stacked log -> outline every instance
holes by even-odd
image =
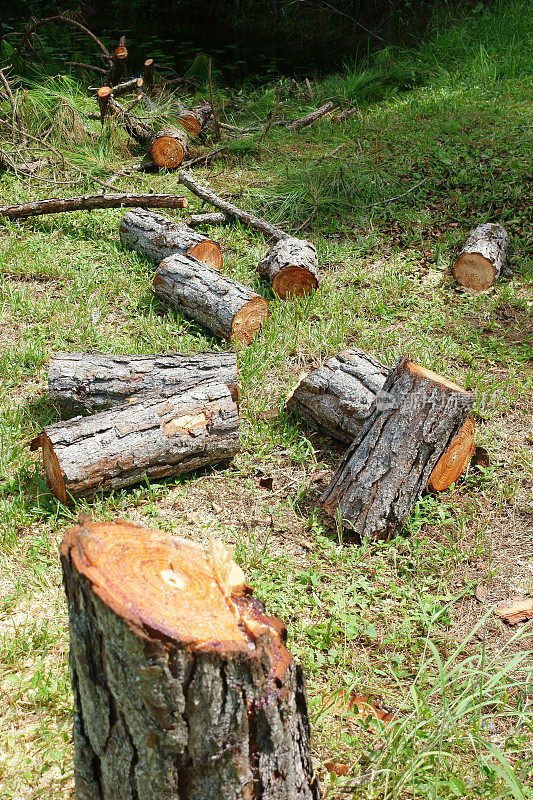
[[[322,499],[322,504],[328,513],[341,519],[343,525],[359,536],[374,539],[388,538],[400,530],[408,515],[413,504],[424,489],[441,454],[447,450],[470,414],[473,404],[473,396],[455,384],[403,357],[390,371],[384,384],[381,399],[346,453]]]
[[[493,287],[506,264],[510,241],[508,234],[500,224],[492,223],[486,223],[477,227],[470,233],[453,266],[452,273],[456,281],[461,285],[474,292],[484,291]]]
[[[263,604],[244,583],[244,577],[236,564],[218,564],[192,542],[126,523],[93,523],[86,517],[66,534],[61,547],[61,561],[69,614],[71,678],[75,703],[74,732],[76,796],[81,798],[163,800],[185,797],[195,800],[242,800],[246,798],[319,800],[319,784],[314,779],[310,751],[310,733],[303,673],[285,646],[286,630],[279,618],[267,616]],[[237,571],[237,585],[231,577]]]
[[[160,393],[170,389],[185,391],[195,386],[217,381],[227,386],[234,401],[238,400],[236,353],[232,352],[216,353],[205,353],[150,355],[110,355],[86,353],[61,353],[52,357],[48,373],[48,390],[50,399],[65,413],[82,413],[98,411],[124,401],[133,395],[142,392]]]
[[[194,230],[183,222],[176,222],[161,214],[153,213],[139,208],[125,214],[120,226],[120,237],[123,244],[139,252],[147,258],[158,264],[167,257],[177,253],[192,256],[216,269],[220,269],[222,265],[222,253],[219,245],[204,235]]]
[[[97,492],[119,489],[142,481],[177,475],[231,459],[239,450],[239,418],[237,406],[226,384],[212,382],[184,390],[174,388],[157,393],[139,393],[126,402],[86,417],[79,417],[47,426],[30,444],[32,451],[42,447],[46,478],[52,494],[65,504],[70,496],[94,496]]]
[[[273,292],[283,300],[289,295],[298,296],[304,296],[314,291],[318,286],[318,258],[316,248],[310,242],[293,237],[283,237],[273,246],[259,263],[257,268],[260,275],[268,278],[271,284]]]
[[[176,254],[162,261],[156,272],[153,283],[154,292],[172,305],[182,314],[218,336],[242,344],[249,344],[266,319],[269,313],[267,301],[247,286],[228,277],[192,257]]]

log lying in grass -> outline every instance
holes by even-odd
[[[319,800],[319,787],[313,776],[304,675],[285,646],[286,630],[279,618],[267,616],[262,602],[243,584],[244,576],[235,564],[205,555],[196,543],[126,523],[94,523],[86,516],[66,534],[61,546],[61,560],[69,613],[71,678],[75,703],[74,734],[76,796],[80,798],[160,800],[241,800],[261,797],[266,800]]]
[[[302,379],[287,399],[287,408],[317,427],[322,432],[346,444],[353,442],[372,413],[381,394],[390,369],[359,349],[348,349],[329,359],[320,367]],[[470,462],[475,448],[474,439],[474,419],[468,418],[447,449],[440,457],[430,476],[427,488],[434,492],[445,491],[459,478]]]
[[[450,445],[470,414],[473,404],[473,396],[448,380],[403,358],[390,371],[385,382],[379,403],[346,453],[322,499],[322,503],[327,512],[334,516],[338,514],[344,526],[352,529],[356,534],[374,539],[386,538],[399,531],[407,517],[413,504],[424,489],[439,458]]]
[[[231,459],[239,450],[238,430],[239,422],[237,406],[225,384],[213,382],[194,387],[185,391],[172,389],[166,392],[135,395],[127,402],[86,417],[81,417],[47,426],[31,443],[32,450],[42,447],[46,477],[52,494],[66,504],[69,495],[90,497],[98,492],[117,489],[144,481],[182,473]]]
[[[470,233],[452,268],[452,272],[455,279],[459,284],[475,292],[482,291],[489,289],[495,284],[506,263],[509,247],[509,235],[501,225],[496,223],[487,223],[479,226]]]
[[[269,279],[274,293],[284,300],[288,295],[303,296],[313,292],[318,286],[318,259],[316,248],[310,242],[293,237],[287,237],[280,240],[273,246],[259,263],[257,267],[259,274]]]
[[[307,115],[290,123],[286,127],[290,130],[298,130],[311,124],[333,110],[334,106],[333,102],[330,101]]]
[[[171,304],[181,313],[222,338],[243,344],[249,344],[269,314],[267,301],[248,287],[224,275],[194,258],[177,254],[161,261],[154,278],[153,287],[156,294]]]
[[[159,392],[171,389],[184,391],[200,384],[215,380],[226,385],[229,389],[233,400],[238,401],[236,353],[232,352],[209,352],[205,353],[150,355],[111,355],[84,353],[61,353],[52,357],[48,373],[48,390],[50,399],[64,412],[72,413],[93,412],[123,401],[139,392]]]
[[[142,207],[183,209],[189,207],[186,197],[173,195],[137,194],[122,193],[124,194],[109,194],[89,195],[70,198],[54,198],[8,206],[0,207],[0,218],[16,219],[34,216],[85,210],[84,211],[107,208]]]
[[[120,237],[123,244],[139,252],[144,256],[158,264],[164,259],[171,255],[178,253],[192,256],[216,269],[220,269],[222,265],[222,253],[219,245],[211,240],[206,236],[192,229],[182,222],[176,222],[163,215],[155,213],[139,208],[125,214],[120,226]]]
[[[191,109],[183,111],[178,118],[179,123],[191,137],[198,137],[204,130],[207,124],[213,115],[212,107],[208,104],[204,104]]]
[[[211,213],[200,213],[191,215],[184,221],[191,227],[199,227],[203,225],[223,225],[231,223],[231,217],[221,212],[213,212]]]
[[[150,153],[153,163],[160,168],[174,169],[180,166],[184,158],[187,151],[187,137],[184,131],[174,126],[166,126],[168,127],[153,134],[150,140]]]

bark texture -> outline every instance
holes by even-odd
[[[195,137],[199,136],[204,130],[207,124],[213,115],[212,107],[208,104],[203,104],[192,109],[183,111],[178,118],[178,122],[187,132],[190,136]]]
[[[349,448],[322,499],[323,507],[332,515],[339,513],[344,525],[359,535],[377,539],[386,538],[400,530],[413,504],[424,489],[436,463],[465,422],[473,406],[473,396],[445,379],[403,358],[389,371],[378,404]]]
[[[120,237],[123,244],[138,251],[147,258],[158,264],[167,257],[177,253],[192,256],[216,269],[220,269],[222,265],[222,253],[219,245],[211,240],[206,236],[194,230],[182,222],[176,222],[163,215],[139,208],[125,214],[120,226]]]
[[[157,132],[151,137],[150,144],[150,154],[155,165],[162,168],[174,169],[180,166],[187,152],[187,135],[183,130],[170,126]]]
[[[137,77],[118,84],[112,87],[111,91],[114,97],[118,97],[131,91],[140,91],[143,86],[143,77]]]
[[[482,291],[489,289],[495,284],[506,263],[509,247],[509,235],[501,225],[496,223],[487,223],[479,226],[470,233],[454,264],[452,272],[454,277],[458,283],[475,292]]]
[[[290,130],[297,130],[309,125],[329,112],[334,108],[334,103],[330,101],[325,104],[314,111],[305,116],[290,123],[286,127]]]
[[[186,224],[192,227],[196,227],[204,225],[222,225],[227,224],[232,221],[230,216],[221,212],[211,212],[213,213],[193,214],[186,219]]]
[[[52,357],[48,373],[48,388],[50,399],[63,411],[69,413],[95,412],[124,401],[138,392],[164,392],[171,389],[185,391],[200,384],[216,381],[227,385],[234,400],[238,399],[236,354],[232,352],[218,353],[205,353],[150,355],[111,355],[84,353],[61,353]]]
[[[69,613],[71,678],[75,702],[74,734],[76,795],[79,800],[319,800],[319,786],[313,779],[309,741],[310,735],[303,673],[285,647],[286,630],[279,619],[266,616],[263,605],[246,587],[230,594],[221,584],[213,563],[195,544],[157,531],[139,528],[129,523],[95,524],[86,518],[67,533],[61,547],[61,560]]]
[[[138,207],[167,208],[185,208],[189,205],[186,197],[173,195],[137,194],[122,193],[124,194],[109,194],[89,195],[70,198],[53,198],[45,200],[0,207],[0,217],[11,219],[16,219],[34,216],[83,210],[91,210],[107,208]]]
[[[268,315],[268,302],[248,287],[226,276],[190,256],[174,255],[161,262],[155,274],[153,285],[155,293],[173,305],[181,313],[222,338],[246,344],[250,342]]]
[[[289,295],[300,296],[307,295],[318,288],[318,258],[315,246],[308,241],[292,237],[285,237],[276,243],[259,263],[257,268],[260,275],[268,278],[276,295],[283,299]]]
[[[93,496],[96,492],[117,489],[149,479],[181,474],[202,467],[231,459],[239,449],[239,419],[237,406],[225,384],[213,382],[188,389],[136,395],[126,402],[88,417],[77,417],[45,427],[43,431],[31,444],[32,451],[42,446],[46,477],[52,493],[65,504],[70,496]]]

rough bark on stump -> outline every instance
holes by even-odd
[[[225,384],[214,382],[189,389],[136,395],[126,402],[87,417],[81,417],[47,426],[30,444],[32,450],[42,447],[46,477],[52,494],[65,503],[70,495],[93,496],[96,492],[117,489],[146,480],[181,474],[202,467],[231,459],[239,450],[239,419],[237,406]]]
[[[389,371],[379,403],[346,453],[322,499],[322,503],[328,514],[340,516],[344,525],[359,535],[377,539],[386,538],[400,530],[413,504],[426,486],[429,478],[440,456],[448,447],[465,422],[472,408],[474,396],[444,378],[403,358]]]
[[[183,160],[187,151],[187,135],[182,129],[170,126],[153,134],[150,141],[150,153],[153,163],[157,166],[162,168],[173,169],[179,167]]]
[[[171,389],[183,391],[195,386],[215,380],[228,386],[233,400],[238,401],[236,353],[232,352],[209,352],[205,353],[150,355],[121,355],[78,353],[61,353],[52,357],[48,373],[48,389],[50,398],[62,411],[70,413],[93,412],[124,401],[132,395],[141,392],[159,392]]]
[[[496,223],[487,223],[479,226],[470,233],[454,264],[452,271],[454,278],[458,283],[475,292],[482,291],[489,289],[495,284],[507,260],[509,245],[509,235],[501,225]]]
[[[156,294],[170,303],[181,313],[222,338],[246,344],[250,343],[268,315],[268,302],[248,287],[226,276],[194,258],[177,254],[162,261],[156,272],[153,283],[153,287]]]
[[[353,442],[374,410],[376,402],[380,397],[390,369],[361,350],[348,349],[329,359],[321,366],[302,379],[287,399],[286,405],[289,410],[303,417],[324,433],[346,444]],[[427,488],[435,492],[445,491],[456,481],[468,466],[474,451],[474,421],[470,416],[447,449],[440,457],[430,476]]]
[[[164,259],[171,255],[178,253],[192,256],[216,269],[220,269],[222,265],[222,255],[220,246],[201,233],[195,231],[182,222],[176,222],[163,215],[155,213],[139,208],[125,214],[120,226],[120,236],[122,243],[139,252],[144,256],[158,264]]]
[[[285,647],[286,631],[280,620],[266,615],[263,605],[246,586],[235,588],[221,581],[220,568],[192,542],[125,523],[93,523],[85,517],[65,535],[61,548],[63,576],[69,611],[71,679],[75,701],[74,736],[76,797],[84,800],[319,800],[319,787],[313,776],[309,742],[310,734],[303,672]]]
[[[276,295],[283,299],[289,295],[298,296],[305,296],[318,288],[318,259],[316,248],[308,241],[292,237],[287,237],[280,240],[273,246],[259,263],[257,268],[260,275],[268,278]]]
[[[195,137],[199,136],[203,131],[213,114],[212,107],[208,104],[204,104],[191,109],[183,111],[178,118],[178,122],[187,132],[190,136]]]

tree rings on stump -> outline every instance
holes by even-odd
[[[474,436],[475,424],[473,418],[469,417],[439,459],[431,474],[427,487],[431,492],[439,492],[447,490],[463,473],[470,462],[475,450]]]
[[[285,646],[286,632],[280,619],[267,616],[263,605],[245,584],[231,585],[232,562],[218,559],[215,549],[208,557],[195,543],[126,523],[94,523],[87,517],[66,533],[60,551],[69,615],[71,678],[75,702],[74,733],[76,795],[80,798],[139,800],[253,800],[318,800],[319,792],[310,757],[310,735],[303,673]]]
[[[496,223],[487,223],[479,226],[470,233],[454,264],[452,271],[455,280],[461,285],[474,292],[489,290],[496,282],[507,261],[509,245],[509,235],[501,225]]]
[[[179,167],[183,160],[187,149],[187,138],[184,131],[174,127],[157,132],[152,138],[150,145],[150,153],[152,160],[156,166],[163,168],[172,169]]]

